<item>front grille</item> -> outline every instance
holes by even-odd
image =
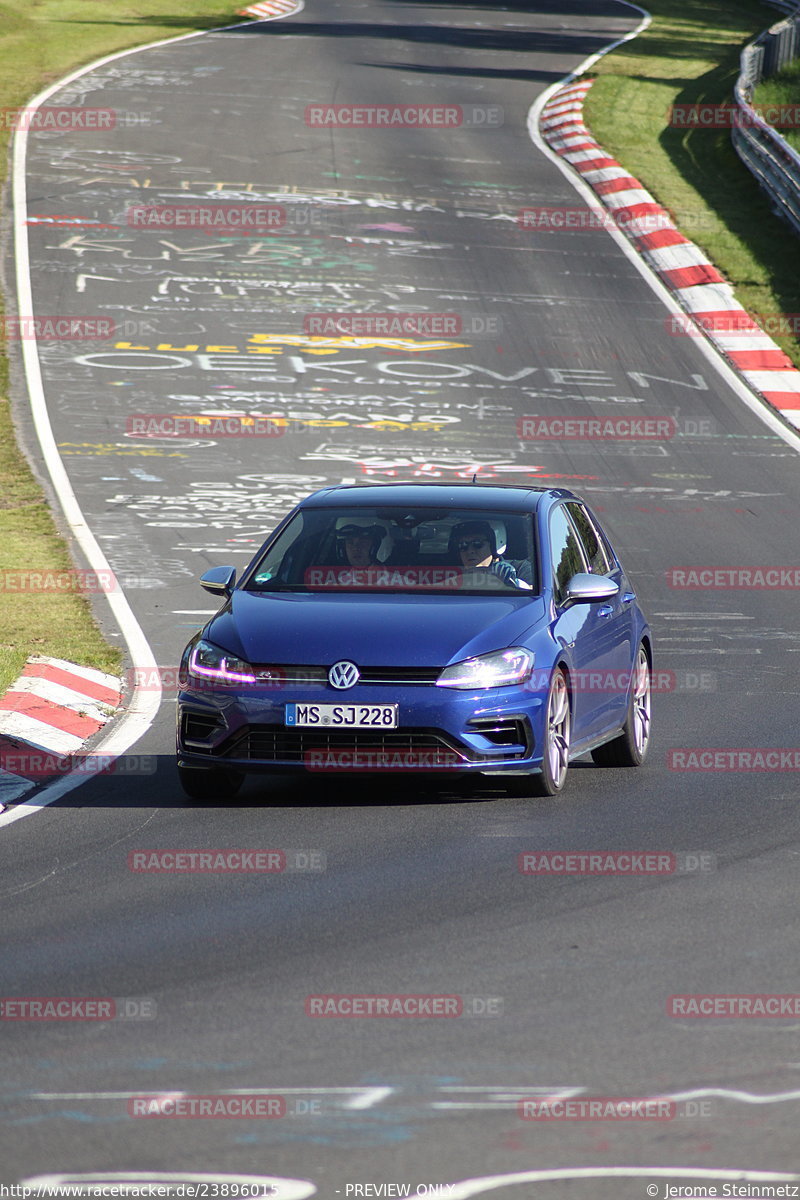
[[[437,682],[443,668],[398,667],[366,667],[361,670],[361,682],[373,684],[433,685]]]
[[[380,666],[360,667],[360,683],[374,685],[434,685],[441,674],[442,667]],[[326,684],[329,666],[316,666],[268,664],[255,667],[256,673],[270,671],[283,686],[290,685]]]
[[[259,666],[255,668],[257,674],[263,671],[274,673],[276,679],[283,685],[293,685],[323,684],[327,683],[327,668],[322,666],[280,665],[271,664],[270,666]]]
[[[263,761],[303,762],[310,751],[319,751],[335,753],[341,750],[382,753],[421,753],[434,765],[452,765],[454,756],[465,760],[470,756],[465,748],[449,741],[440,733],[425,729],[324,731],[313,729],[286,728],[282,726],[250,726],[246,731],[236,736],[220,750],[225,757]]]

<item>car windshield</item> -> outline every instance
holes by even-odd
[[[298,512],[265,552],[246,581],[246,589],[260,591],[440,593],[451,594],[515,593],[521,595],[537,591],[532,514],[439,508],[359,507],[307,507]]]

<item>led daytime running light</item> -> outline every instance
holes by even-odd
[[[200,641],[194,648],[190,656],[189,667],[191,674],[203,678],[234,683],[256,683],[256,676],[251,667],[249,674],[231,669],[226,665],[230,662],[240,665],[243,669],[250,666],[234,655],[229,655],[205,641]],[[210,653],[216,657],[220,665],[216,667],[201,665],[198,661],[198,656],[200,652]]]

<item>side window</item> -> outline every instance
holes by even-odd
[[[286,528],[261,561],[250,581],[249,587],[266,587],[271,581],[286,583],[289,579],[291,566],[296,558],[296,551],[301,545],[301,536],[305,527],[304,513],[298,513]]]
[[[563,596],[565,587],[574,574],[587,571],[588,567],[577,536],[563,505],[558,505],[551,513],[549,526],[551,553],[554,570],[556,597],[559,602]]]
[[[599,575],[607,575],[612,569],[605,548],[596,528],[587,511],[583,506],[575,502],[568,502],[566,506],[578,532],[583,549],[591,572]]]

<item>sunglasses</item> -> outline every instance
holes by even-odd
[[[485,537],[481,537],[458,541],[458,551],[464,551],[469,549],[478,550],[482,547],[488,545],[488,541]]]

